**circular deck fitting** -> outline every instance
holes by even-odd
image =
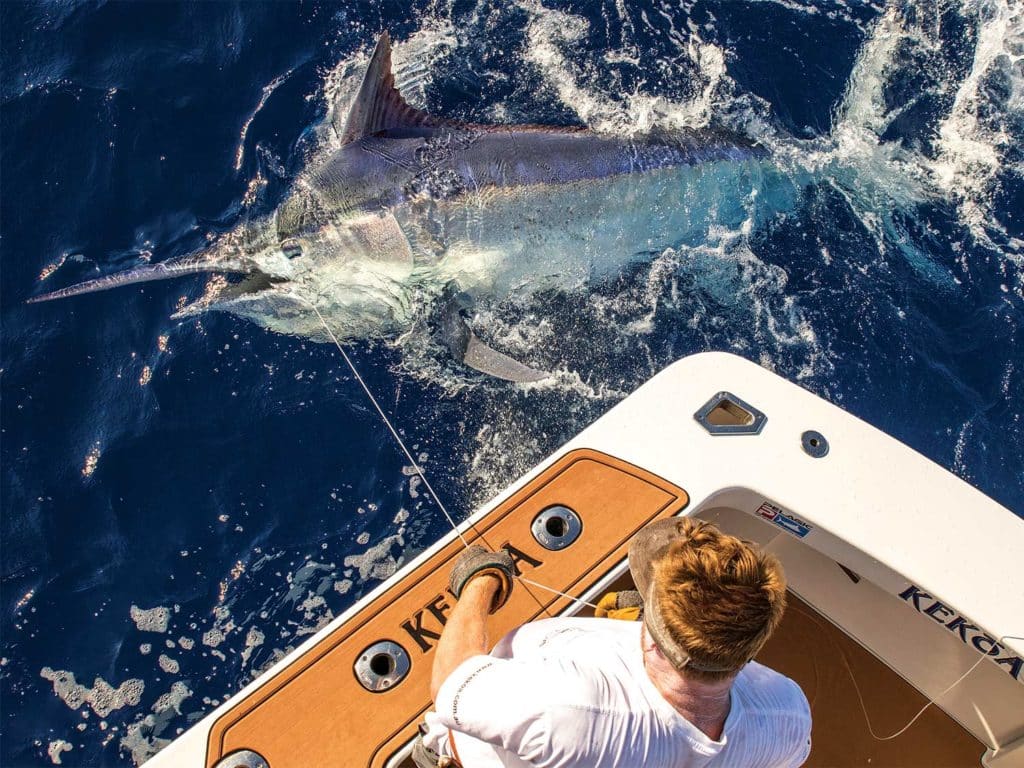
[[[269,763],[259,754],[251,750],[245,749],[233,752],[223,757],[215,764],[214,768],[270,768]]]
[[[375,643],[364,650],[359,656],[354,666],[355,676],[362,686],[372,692],[383,692],[393,689],[403,680],[410,670],[410,659],[404,648],[393,641],[386,640]]]
[[[801,437],[802,447],[807,454],[814,458],[821,458],[827,455],[829,451],[829,444],[825,437],[819,432],[812,430],[808,430],[803,433]]]
[[[561,505],[554,505],[545,509],[536,516],[531,525],[531,529],[535,539],[540,545],[549,550],[556,551],[564,549],[576,541],[582,530],[582,522],[578,514],[568,507]]]

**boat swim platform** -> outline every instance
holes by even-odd
[[[791,603],[782,626],[758,658],[799,682],[813,709],[811,766],[1024,766],[1024,569],[1024,521],[950,473],[869,425],[749,361],[721,352],[687,357],[664,370],[459,526],[467,542],[509,547],[521,575],[509,603],[493,617],[492,638],[536,617],[578,614],[582,604],[549,590],[592,601],[628,580],[626,554],[631,536],[648,522],[679,514],[700,516],[777,554],[786,569]],[[408,748],[429,705],[431,653],[455,598],[447,590],[448,570],[464,547],[455,530],[424,552],[149,760],[150,768],[283,768],[327,766],[394,768],[408,765]],[[902,729],[932,698],[936,702],[896,738],[880,740]]]

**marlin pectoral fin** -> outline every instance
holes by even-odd
[[[462,314],[463,310],[468,308],[470,301],[467,295],[459,291],[458,286],[451,282],[446,288],[442,298],[444,304],[439,332],[441,339],[455,358],[472,368],[488,375],[504,380],[521,383],[538,381],[550,377],[548,373],[531,368],[509,356],[492,348],[478,338]]]
[[[357,242],[357,246],[362,253],[370,254],[377,262],[401,265],[409,268],[413,267],[413,254],[409,241],[392,213],[369,214],[354,221],[349,226],[349,230]]]
[[[167,279],[182,275],[209,272],[234,273],[249,273],[249,269],[233,264],[228,265],[206,262],[163,262],[158,264],[148,265],[101,277],[27,299],[27,303],[35,303],[105,290],[119,286]]]
[[[352,103],[345,126],[341,133],[341,143],[345,144],[385,130],[434,127],[444,122],[408,104],[396,88],[392,69],[390,36],[385,32],[379,38],[356,96]]]
[[[549,373],[534,369],[490,347],[479,339],[470,329],[467,346],[462,362],[478,371],[503,380],[522,383],[538,381],[551,377]]]

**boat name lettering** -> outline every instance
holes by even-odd
[[[999,665],[1014,679],[1023,682],[1024,661],[1021,657],[1010,654],[997,640],[954,609],[938,600],[912,583],[898,596],[911,605],[920,613],[929,617],[958,637],[962,643],[991,658],[995,664]]]
[[[445,593],[436,595],[410,618],[402,622],[400,626],[424,654],[430,651],[441,637],[441,632],[447,621],[447,614],[452,607],[448,600],[450,596],[454,602],[454,596],[448,589]],[[511,556],[516,577],[522,574],[521,563],[536,568],[544,563],[540,560],[506,542],[502,546]],[[428,626],[423,626],[426,619]]]
[[[527,564],[533,569],[542,565],[542,561],[538,560],[515,547],[508,542],[501,544],[501,548],[507,550],[512,559],[515,576],[523,575],[520,566],[521,561]]]
[[[440,630],[446,624],[447,618],[445,611],[450,610],[446,594],[437,595],[422,609],[416,612],[415,616],[401,623],[402,629],[411,637],[423,653],[428,652],[433,646],[432,642],[440,639]],[[438,631],[425,628],[423,622],[425,612],[430,614],[437,622],[439,626]]]

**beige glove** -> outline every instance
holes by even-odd
[[[450,589],[456,598],[460,597],[464,588],[474,577],[484,574],[496,576],[502,584],[494,599],[491,609],[492,614],[502,607],[507,601],[513,588],[514,562],[506,550],[490,551],[479,545],[471,545],[463,553],[452,568],[449,581]]]

